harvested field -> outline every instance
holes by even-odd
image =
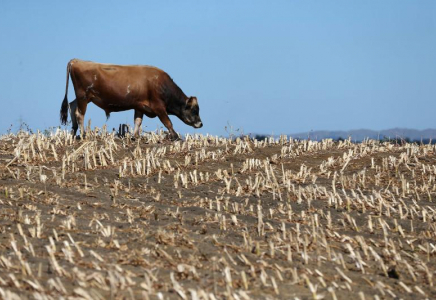
[[[0,140],[0,299],[57,299],[61,298],[90,299],[322,299],[436,298],[435,278],[436,262],[436,149],[435,145],[397,144],[369,140],[358,144],[348,141],[297,141],[284,137],[259,141],[248,138],[229,139],[211,136],[186,136],[184,141],[168,142],[161,133],[146,133],[139,139],[119,138],[96,128],[83,140],[76,140],[63,130],[49,135],[22,133],[15,135],[3,135]]]

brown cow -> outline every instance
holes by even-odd
[[[158,116],[160,120],[170,132],[170,138],[174,140],[179,137],[174,130],[168,115],[175,115],[185,123],[196,128],[201,128],[203,124],[199,115],[199,106],[196,97],[187,97],[183,92],[164,71],[152,66],[132,65],[127,66],[96,63],[74,59],[67,64],[67,74],[66,91],[60,112],[61,124],[66,124],[68,116],[68,106],[71,113],[73,134],[75,135],[80,124],[81,135],[84,135],[84,117],[88,103],[92,102],[105,111],[108,118],[110,113],[134,109],[134,135],[137,136],[142,122],[143,114],[151,118]],[[69,77],[71,76],[77,98],[69,104],[67,100]]]

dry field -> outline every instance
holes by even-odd
[[[436,149],[435,145],[395,144],[369,140],[359,144],[348,141],[295,141],[285,137],[258,141],[246,137],[234,140],[211,136],[186,136],[183,141],[168,142],[161,133],[144,133],[140,139],[119,138],[102,130],[94,129],[81,141],[62,131],[48,135],[24,133],[0,136],[0,298],[9,299],[274,299],[385,299],[396,298],[435,299],[436,243]]]

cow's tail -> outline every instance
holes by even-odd
[[[68,117],[68,110],[69,104],[68,106],[68,101],[67,97],[68,93],[69,77],[71,69],[71,61],[70,61],[67,66],[66,83],[66,90],[64,100],[63,100],[60,112],[60,117],[61,123],[65,125],[67,123]]]

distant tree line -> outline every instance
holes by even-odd
[[[399,145],[407,143],[424,144],[432,144],[432,145],[436,144],[436,140],[434,139],[425,138],[421,139],[414,139],[397,137],[395,138],[384,137],[379,139],[380,142],[388,142],[392,144],[397,144]],[[258,141],[262,141],[272,136],[267,135],[257,134],[252,137]],[[333,139],[335,141],[343,141],[349,138],[338,137]],[[298,138],[293,138],[296,140],[302,140],[304,139]]]

